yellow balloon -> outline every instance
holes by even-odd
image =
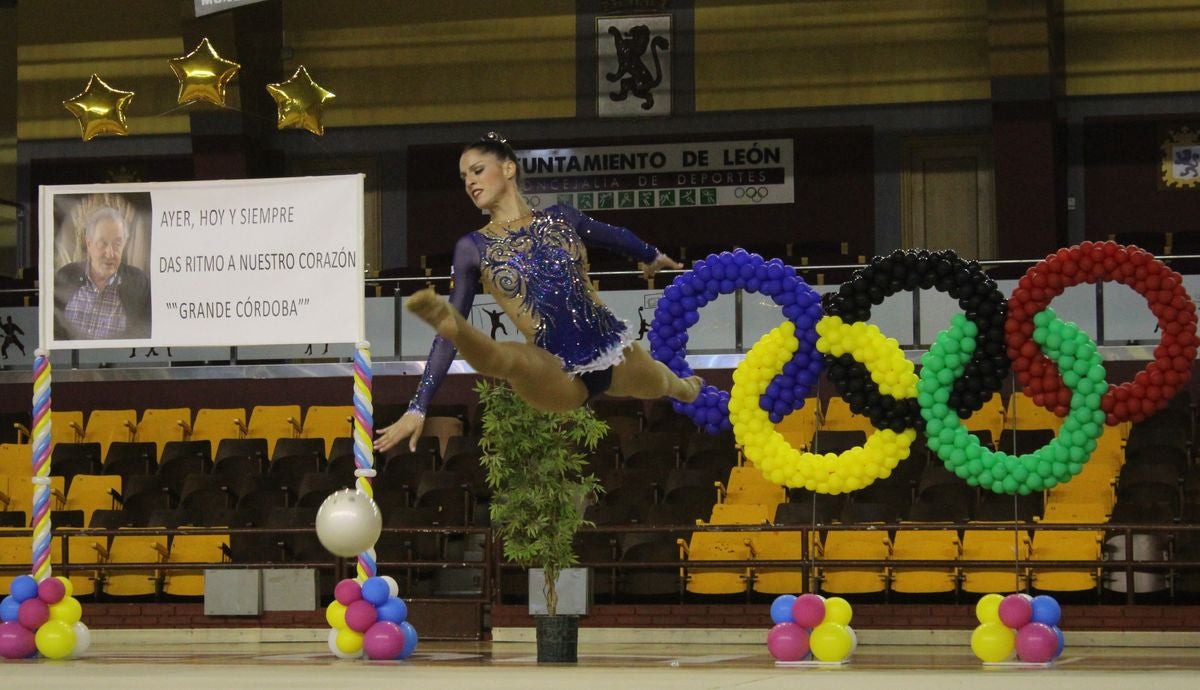
[[[96,74],[92,74],[83,92],[70,99],[63,101],[63,105],[76,117],[80,125],[82,139],[86,142],[99,135],[106,134],[127,135],[127,130],[124,112],[136,93],[114,89],[107,84]]]
[[[854,645],[854,640],[847,627],[844,625],[826,620],[811,631],[810,638],[810,648],[814,657],[819,661],[828,662],[839,662],[845,660],[849,655]]]
[[[1000,621],[980,624],[973,632],[971,638],[971,648],[976,657],[986,663],[994,663],[1003,661],[1010,658],[1015,648],[1015,632]]]
[[[1003,599],[1002,595],[995,593],[991,593],[984,596],[978,601],[975,609],[977,618],[980,623],[988,623],[999,622],[999,618],[998,609]]]
[[[81,620],[82,614],[82,608],[80,602],[73,597],[68,596],[56,603],[49,606],[49,616],[50,620],[56,620],[71,625]]]
[[[277,104],[277,128],[281,130],[287,128],[302,128],[318,135],[323,135],[324,127],[321,120],[325,103],[334,99],[335,94],[321,87],[312,80],[302,64],[290,79],[281,83],[265,85],[267,90]]]
[[[72,652],[76,643],[76,636],[72,626],[60,620],[49,620],[38,629],[35,636],[35,644],[38,651],[45,657],[52,659],[62,659],[68,657]]]
[[[55,576],[55,579],[59,580],[64,585],[65,591],[64,597],[69,597],[73,596],[73,584],[68,577],[60,576]]]
[[[182,57],[169,59],[169,64],[180,85],[177,102],[182,105],[199,101],[205,101],[218,106],[225,107],[226,87],[241,68],[240,64],[221,58],[205,36],[192,52]]]
[[[336,644],[339,650],[346,654],[355,654],[362,651],[364,634],[346,628],[338,630],[336,638]]]
[[[839,597],[830,597],[825,600],[826,613],[824,621],[848,626],[852,618],[852,608],[849,602],[843,598]]]
[[[326,620],[331,628],[342,629],[347,629],[345,618],[347,606],[334,599],[327,608],[326,613]]]

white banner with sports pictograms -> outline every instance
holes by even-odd
[[[229,346],[360,342],[363,338],[363,180],[361,175],[319,177],[126,184],[50,186],[40,188],[40,332],[42,347],[77,349],[168,346]]]

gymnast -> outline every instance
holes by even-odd
[[[413,451],[422,432],[426,410],[457,352],[480,374],[506,380],[520,397],[536,409],[549,412],[571,410],[604,394],[650,399],[666,396],[688,403],[696,398],[703,384],[699,377],[680,378],[638,346],[624,321],[617,319],[601,301],[586,274],[586,242],[637,259],[647,279],[663,268],[679,269],[683,266],[625,229],[601,223],[568,206],[556,205],[542,211],[532,210],[518,191],[519,165],[513,149],[494,131],[464,148],[458,165],[465,191],[475,205],[492,218],[486,225],[459,238],[454,250],[454,283],[448,303],[428,287],[408,299],[407,308],[434,328],[436,333],[422,379],[406,413],[395,423],[378,431],[374,449],[384,452],[407,439]],[[496,342],[466,321],[480,280],[528,342]]]

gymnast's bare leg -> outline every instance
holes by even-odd
[[[435,329],[440,336],[454,344],[461,356],[481,374],[507,380],[516,392],[533,407],[546,411],[566,411],[582,405],[587,399],[587,389],[580,380],[562,371],[560,360],[539,347],[530,344],[495,341],[471,325],[430,287],[415,294],[407,303],[407,308]],[[666,396],[690,403],[697,397],[701,384],[699,377],[678,378],[664,365],[650,358],[644,350],[635,345],[625,350],[625,360],[614,368],[610,394],[648,399]]]

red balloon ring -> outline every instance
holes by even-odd
[[[1125,284],[1144,297],[1156,319],[1162,335],[1151,362],[1128,382],[1110,386],[1100,401],[1108,424],[1140,421],[1162,409],[1190,378],[1197,350],[1197,309],[1183,286],[1181,276],[1145,250],[1112,242],[1089,242],[1059,250],[1028,270],[1010,297],[1005,332],[1008,356],[1025,392],[1039,405],[1063,417],[1068,412],[1071,393],[1063,383],[1057,366],[1046,358],[1033,340],[1033,317],[1067,288],[1082,283],[1109,281]]]

